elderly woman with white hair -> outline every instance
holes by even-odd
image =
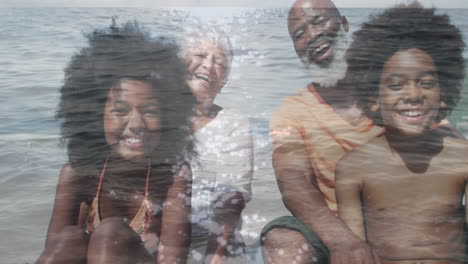
[[[240,234],[241,218],[241,213],[247,203],[251,198],[251,182],[253,171],[253,146],[249,120],[238,111],[231,109],[225,109],[214,103],[215,98],[227,82],[233,57],[232,46],[227,36],[215,27],[199,23],[195,23],[191,28],[187,30],[182,41],[182,56],[187,66],[188,71],[187,82],[197,100],[195,114],[192,119],[198,155],[197,160],[192,162],[193,178],[192,207],[192,243],[189,255],[189,263],[246,263],[244,243]]]

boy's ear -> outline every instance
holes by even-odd
[[[346,33],[349,31],[349,25],[347,20],[345,16],[342,16],[341,19],[342,24],[343,28]]]
[[[440,103],[440,108],[446,108],[447,105],[446,104],[444,100],[441,100]]]
[[[377,112],[379,108],[379,107],[378,103],[374,103],[376,104],[371,105],[370,110],[373,112]]]

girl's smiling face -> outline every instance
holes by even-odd
[[[444,107],[444,103],[440,100],[440,93],[439,82],[437,74],[437,69],[430,55],[419,49],[409,49],[396,52],[384,65],[380,80],[380,84],[377,105],[384,124],[389,130],[403,135],[412,136],[419,135],[429,128],[433,123],[437,116],[440,107]]]
[[[159,100],[155,95],[152,86],[146,82],[129,79],[122,79],[119,83],[115,85],[110,89],[104,109],[104,127],[105,137],[107,142],[111,148],[112,155],[118,156],[126,160],[134,160],[150,156],[159,143],[160,129],[160,122]]]

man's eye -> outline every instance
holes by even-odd
[[[329,20],[325,19],[318,19],[320,20],[316,20],[314,23],[314,25],[323,25]]]
[[[296,40],[301,39],[304,35],[304,31],[300,30],[302,31],[297,31],[294,35],[294,37]]]

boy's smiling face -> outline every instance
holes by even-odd
[[[440,97],[440,93],[439,82],[437,74],[437,69],[430,55],[419,49],[409,49],[396,52],[384,65],[380,80],[379,93],[376,106],[372,110],[379,110],[383,122],[386,128],[391,132],[395,132],[401,135],[412,136],[420,135],[432,125],[438,114],[439,108],[445,106]]]

